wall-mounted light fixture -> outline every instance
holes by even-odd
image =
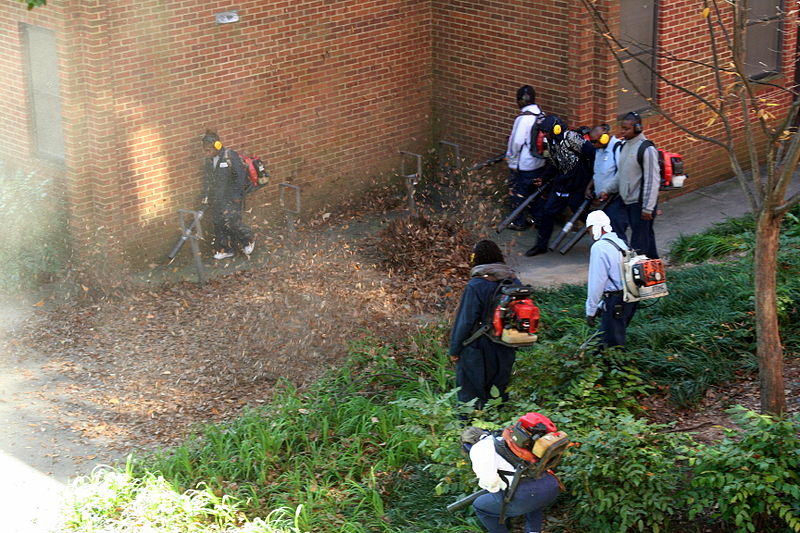
[[[215,16],[215,20],[217,24],[225,24],[238,22],[240,19],[237,11],[224,11],[226,12],[217,13]]]

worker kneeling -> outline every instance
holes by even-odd
[[[565,433],[557,431],[555,424],[542,414],[530,412],[520,418],[517,423],[499,432],[492,433],[475,427],[467,428],[462,435],[462,441],[469,454],[473,469],[483,490],[462,501],[469,502],[474,497],[473,507],[478,517],[489,533],[506,533],[510,531],[506,522],[507,518],[524,515],[526,520],[524,533],[538,533],[542,531],[543,510],[556,499],[562,487],[552,470],[558,463],[569,442]],[[451,508],[459,505],[457,501]]]

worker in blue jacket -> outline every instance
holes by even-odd
[[[481,409],[491,397],[491,389],[495,386],[504,402],[508,399],[506,389],[509,383],[517,349],[492,342],[486,335],[481,335],[465,345],[466,341],[484,324],[491,306],[493,297],[500,281],[510,279],[519,284],[515,271],[505,264],[503,255],[496,243],[489,240],[482,240],[476,244],[471,255],[471,266],[470,279],[463,293],[452,330],[449,348],[450,359],[456,364],[456,383],[459,388],[458,400],[466,403],[476,398],[475,409]]]

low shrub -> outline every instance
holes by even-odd
[[[572,439],[578,444],[558,469],[571,496],[566,508],[569,520],[577,530],[590,532],[667,531],[671,520],[682,509],[680,498],[676,497],[685,479],[684,469],[677,463],[677,450],[689,440],[685,435],[665,432],[666,426],[650,424],[646,421],[626,414],[621,416],[607,411],[595,411],[593,425],[580,427],[562,425],[570,428]],[[566,413],[575,419],[586,418],[586,413]]]
[[[686,458],[692,469],[691,485],[686,495],[690,518],[705,514],[734,526],[737,532],[777,531],[780,526],[800,533],[800,416],[781,418],[758,414],[738,406],[728,411],[738,429],[725,429],[725,439],[711,446],[698,446],[687,453]]]
[[[0,225],[3,229],[0,240],[0,293],[13,294],[19,291],[26,291],[53,280],[60,272],[67,258],[68,248],[66,225],[66,211],[63,199],[59,194],[60,188],[50,179],[44,179],[35,173],[15,172],[0,161]]]

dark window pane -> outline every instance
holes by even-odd
[[[654,97],[654,75],[651,68],[653,59],[652,55],[647,54],[643,54],[636,57],[646,62],[644,65],[639,63],[634,57],[625,62],[624,71],[642,94],[634,90],[633,86],[625,76],[621,68],[618,75],[618,111],[622,114],[632,111],[640,111],[649,108],[650,104],[645,97]]]
[[[619,34],[621,43],[632,53],[644,50],[651,50],[654,46],[655,14],[656,13],[654,1],[628,0],[622,0],[620,15],[620,29]]]
[[[776,18],[781,12],[781,0],[749,0],[748,5],[749,9],[748,20],[753,22],[767,18]]]
[[[756,78],[773,73],[779,72],[780,46],[780,20],[754,24],[747,27],[745,73],[752,78]]]

